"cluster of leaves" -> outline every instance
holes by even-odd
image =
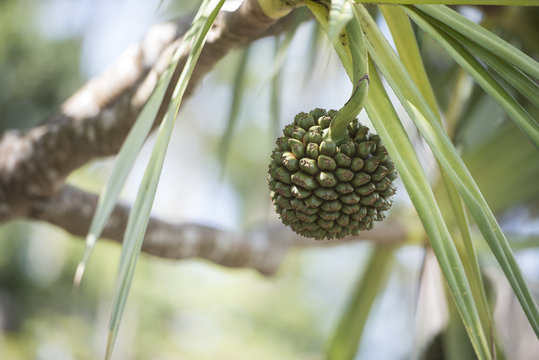
[[[486,298],[466,212],[465,205],[512,286],[535,332],[539,334],[537,306],[523,279],[507,241],[478,187],[442,125],[440,113],[422,63],[411,25],[407,17],[438,42],[510,116],[535,147],[539,147],[539,126],[533,118],[482,65],[474,55],[483,61],[515,90],[537,106],[538,87],[525,73],[537,79],[539,67],[536,62],[507,43],[450,9],[442,6],[417,5],[398,7],[379,6],[394,38],[399,57],[393,50],[363,7],[357,5],[355,15],[360,22],[367,39],[369,55],[373,61],[370,68],[371,88],[366,108],[370,118],[392,157],[410,197],[422,221],[476,354],[481,359],[493,358],[492,321]],[[462,240],[453,229],[448,227],[413,148],[377,74],[374,65],[379,69],[438,160],[443,181]],[[348,331],[351,316],[343,320],[337,339],[356,332]],[[348,347],[348,357],[338,355],[333,358],[352,358],[357,342],[354,335]],[[336,340],[329,353],[342,351],[341,340]],[[349,311],[356,309],[353,305]]]
[[[506,276],[522,306],[535,333],[539,335],[539,312],[514,258],[506,238],[471,173],[452,141],[454,133],[444,128],[441,114],[423,64],[411,21],[423,32],[431,37],[500,105],[528,139],[533,153],[539,146],[539,124],[511,94],[517,93],[536,107],[539,103],[539,89],[534,79],[539,79],[539,65],[534,60],[503,40],[444,5],[422,5],[378,6],[388,25],[397,48],[395,52],[364,5],[345,0],[329,1],[305,1],[307,6],[327,33],[353,84],[358,84],[357,58],[369,59],[370,89],[365,104],[368,115],[393,160],[426,231],[477,357],[481,359],[495,359],[492,331],[492,317],[487,302],[471,230],[470,219],[475,223]],[[189,78],[203,45],[205,36],[224,1],[204,0],[183,44],[193,43],[189,58],[177,84],[169,85],[177,60],[176,56],[137,121],[120,152],[111,177],[103,192],[89,233],[87,251],[77,274],[79,281],[94,244],[101,232],[136,156],[150,129],[168,86],[174,86],[174,91],[159,130],[157,140],[132,211],[124,238],[116,293],[114,301],[106,357],[110,357],[129,290],[171,132]],[[379,248],[373,253],[370,265],[328,349],[329,359],[353,359],[370,306],[375,298],[385,271],[391,263],[392,249]],[[383,85],[380,74],[384,77],[438,161],[442,181],[452,213],[445,217],[402,122]],[[353,39],[364,34],[366,47],[360,49]],[[536,172],[523,167],[527,179]],[[446,114],[446,120],[455,121],[459,116]],[[448,129],[455,129],[455,124],[449,123]],[[508,0],[499,4],[514,4]],[[409,2],[387,1],[400,4]]]

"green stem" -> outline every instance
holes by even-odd
[[[338,112],[332,123],[328,132],[325,138],[330,138],[338,144],[343,142],[347,137],[347,127],[350,122],[353,121],[362,109],[367,97],[369,80],[368,73],[368,55],[364,35],[359,22],[359,19],[354,9],[352,18],[347,24],[344,31],[340,33],[340,36],[330,36],[329,39],[332,43],[346,71],[352,82],[353,86],[351,97],[347,102]],[[328,22],[330,6],[326,2],[308,0],[304,3],[311,11],[327,34],[329,30],[329,26]]]
[[[478,310],[482,323],[483,329],[486,334],[490,333],[491,322],[485,294],[475,250],[472,241],[465,209],[460,195],[447,174],[440,165],[440,175],[443,181],[455,220],[462,235],[462,240],[452,234],[472,289],[472,294],[478,306]],[[442,123],[435,97],[422,62],[418,46],[409,20],[406,14],[401,8],[393,6],[379,6],[394,38],[399,55],[410,75],[433,112],[438,122]]]
[[[346,26],[346,33],[348,40],[348,47],[350,51],[352,59],[352,80],[353,84],[352,95],[348,101],[338,112],[331,124],[329,129],[328,136],[338,144],[342,142],[348,137],[347,130],[348,124],[355,119],[362,109],[368,94],[368,86],[369,82],[368,71],[368,58],[363,31],[361,29],[358,18],[355,15]]]

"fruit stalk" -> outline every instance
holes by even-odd
[[[343,107],[338,112],[330,126],[327,136],[340,145],[347,138],[347,127],[350,122],[354,120],[361,111],[368,95],[369,78],[368,73],[368,55],[365,43],[364,35],[360,27],[359,20],[355,15],[347,24],[345,30],[346,39],[348,40],[346,45],[349,48],[352,60],[352,79],[353,87],[351,97]]]

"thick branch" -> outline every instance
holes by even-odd
[[[181,42],[181,35],[186,29],[185,21],[154,26],[141,43],[128,49],[119,60],[102,74],[89,82],[64,103],[59,112],[48,119],[45,123],[26,132],[8,131],[0,141],[0,222],[11,218],[27,216],[35,200],[53,196],[63,187],[65,178],[75,169],[95,158],[116,154],[133,123],[152,91],[160,75],[168,65],[172,55]],[[267,17],[260,8],[256,0],[246,0],[234,13],[221,12],[208,35],[208,40],[199,60],[186,93],[187,97],[199,81],[228,51],[262,37],[278,33],[286,28],[287,19],[278,20]],[[179,69],[183,68],[186,57],[186,53],[181,57]]]
[[[406,233],[403,227],[394,222],[387,223],[370,231],[362,232],[359,236],[346,238],[340,241],[324,242],[316,241],[296,235],[288,228],[277,226],[264,228],[244,234],[226,231],[211,227],[193,223],[175,224],[152,218],[149,223],[142,249],[146,253],[165,258],[175,259],[194,258],[202,258],[223,266],[253,268],[266,275],[272,274],[278,269],[289,247],[309,247],[335,245],[357,240],[370,240],[380,243],[393,244],[403,242],[406,238]],[[54,198],[37,202],[31,213],[32,218],[58,225],[74,235],[85,237],[97,202],[97,195],[89,193],[67,186]],[[103,233],[104,237],[121,243],[127,221],[130,208],[124,205],[117,205]]]

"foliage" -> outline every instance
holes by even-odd
[[[370,91],[365,104],[369,118],[393,158],[403,184],[424,227],[422,231],[411,230],[406,245],[417,246],[417,239],[425,237],[434,251],[446,280],[445,293],[450,304],[448,325],[440,330],[425,353],[436,350],[435,356],[443,353],[449,358],[463,357],[453,349],[460,346],[469,357],[469,343],[479,359],[504,358],[506,350],[500,338],[490,304],[494,295],[484,277],[484,263],[496,260],[513,288],[535,333],[539,335],[539,318],[537,307],[510,248],[511,234],[503,234],[498,215],[517,207],[532,212],[539,202],[539,189],[534,182],[539,174],[537,107],[539,96],[537,81],[539,66],[532,58],[538,53],[530,34],[538,31],[531,15],[538,9],[519,10],[514,21],[505,21],[499,30],[509,42],[465,19],[452,9],[441,6],[388,6],[366,7],[346,1],[306,1],[321,28],[325,29],[346,72],[354,83],[358,83],[354,42],[341,42],[341,37],[354,40],[349,31],[364,31],[369,58]],[[369,333],[369,322],[384,291],[388,273],[400,265],[392,258],[400,249],[377,247],[372,253],[368,267],[358,279],[353,293],[333,334],[327,334],[327,357],[331,359],[354,359]],[[260,193],[249,174],[256,168],[265,170],[265,161],[248,159],[241,145],[253,150],[253,133],[267,134],[273,125],[241,125],[240,99],[249,98],[249,76],[266,80],[257,66],[254,46],[240,56],[232,106],[222,145],[229,155],[228,161],[219,152],[216,157],[229,171],[229,177],[246,200],[250,191]],[[180,90],[173,100],[160,132],[150,170],[143,180],[141,195],[150,188],[144,201],[136,201],[133,213],[141,215],[126,232],[111,324],[110,346],[114,341],[129,289],[164,158],[182,96]],[[270,335],[257,337],[258,342],[293,339],[281,354],[320,353],[320,334],[309,326],[322,320],[309,310],[301,312],[292,294],[297,290],[296,268],[276,281],[287,281],[284,300],[278,292],[272,294],[285,311],[271,316],[266,308],[259,308],[247,314],[236,308],[240,315],[257,318]],[[277,49],[271,79],[272,107],[280,107],[278,89],[281,72],[286,70],[286,50],[293,51],[293,37],[301,32],[302,15]],[[178,316],[166,299],[143,296],[145,291],[151,291],[151,275],[148,284],[139,286],[137,307],[164,309],[161,315],[156,309],[143,324],[157,327],[166,323],[167,316]],[[108,204],[108,212],[117,199],[137,154],[132,151],[122,151],[117,161],[116,183],[100,201]],[[203,2],[202,11],[208,6],[203,27],[195,22],[190,34],[199,40],[192,53],[201,50],[204,36],[222,2]],[[163,352],[186,351],[159,337],[160,331],[150,330],[148,340],[142,336],[145,328],[131,338],[133,344],[159,343]],[[141,117],[150,125],[152,121],[175,62]],[[91,250],[108,215],[106,206],[95,216],[102,223],[94,226],[89,244]],[[129,150],[140,149],[149,129],[138,131],[136,125],[130,136],[137,145],[125,145]],[[492,18],[504,18],[491,9],[481,7],[484,27],[494,27]],[[393,50],[378,27],[384,18],[398,50]],[[322,52],[320,41],[311,41],[312,47],[303,51],[318,55]],[[7,276],[1,283],[11,293],[17,293],[18,282],[9,283]],[[409,216],[397,207],[392,217],[405,223]],[[240,342],[249,343],[248,330],[253,325],[242,323],[244,336]],[[533,4],[526,1],[499,1],[500,4]],[[66,281],[54,285],[66,296]],[[434,155],[432,159],[421,149],[425,142]],[[88,296],[91,309],[95,300],[85,291],[80,297]],[[279,320],[291,326],[285,329],[276,324]],[[249,280],[237,287],[256,286]],[[181,276],[178,281],[192,282],[188,276]],[[194,54],[187,70],[197,62]],[[188,75],[177,85],[185,87]],[[430,165],[438,168],[432,173],[426,171]],[[518,51],[511,43],[518,44],[525,53]],[[61,270],[69,275],[70,264]],[[535,247],[537,242],[529,241],[526,246]],[[291,329],[306,333],[295,335]],[[110,262],[118,254],[108,255]],[[88,334],[86,327],[78,334]],[[195,306],[196,300],[184,306]],[[257,74],[245,73],[249,68]],[[313,68],[305,65],[306,72]],[[31,303],[24,308],[36,307]]]

